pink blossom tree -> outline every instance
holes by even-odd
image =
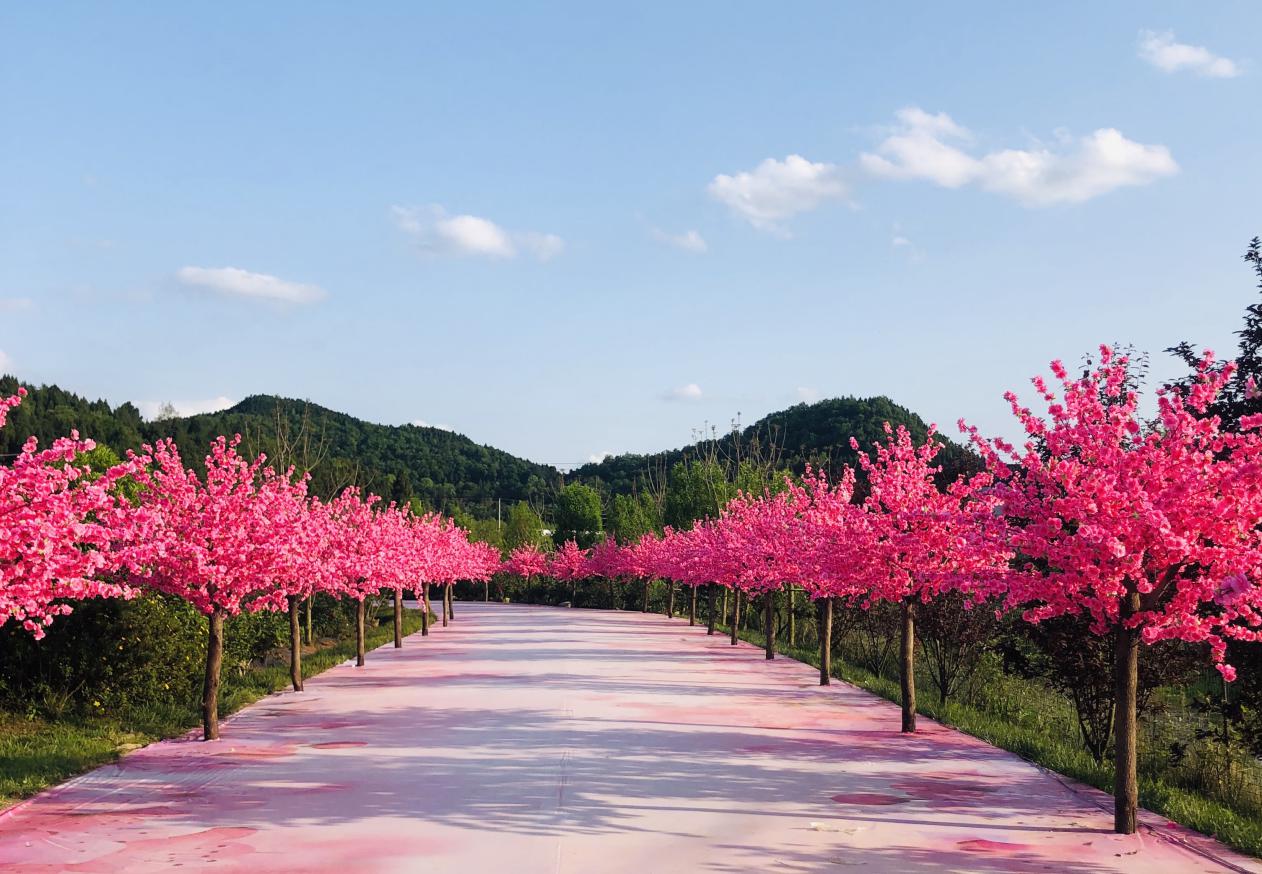
[[[327,587],[333,594],[350,598],[356,605],[356,663],[359,668],[366,664],[366,599],[381,588],[375,582],[377,552],[378,522],[373,508],[381,499],[371,494],[363,499],[357,487],[350,487],[328,503],[332,522],[332,550],[330,572]]]
[[[1226,681],[1236,673],[1225,661],[1228,640],[1262,640],[1262,416],[1244,417],[1240,432],[1229,432],[1206,410],[1235,371],[1231,363],[1215,368],[1212,353],[1203,354],[1198,377],[1187,391],[1158,391],[1158,419],[1150,427],[1140,418],[1138,393],[1132,389],[1126,359],[1101,346],[1099,366],[1075,379],[1059,361],[1050,366],[1060,388],[1059,396],[1039,377],[1032,382],[1047,407],[1047,416],[1036,415],[1011,392],[1006,396],[1028,439],[1020,450],[999,439],[985,441],[961,423],[988,457],[1019,561],[1018,569],[992,588],[1010,609],[1019,609],[1031,623],[1062,615],[1087,615],[1092,632],[1114,638],[1115,829],[1123,834],[1135,831],[1138,800],[1137,767],[1137,696],[1139,644],[1173,639],[1206,645]]]
[[[916,730],[916,699],[914,659],[916,605],[953,589],[973,592],[981,579],[989,579],[1004,568],[1008,560],[1001,529],[995,525],[994,499],[987,494],[994,479],[988,474],[959,478],[943,492],[934,482],[941,468],[933,463],[941,447],[932,425],[924,444],[915,446],[908,431],[901,425],[896,433],[886,422],[886,442],[876,444],[874,454],[860,453],[859,461],[867,477],[869,493],[863,504],[871,534],[865,550],[866,589],[860,598],[864,606],[881,600],[898,604],[901,610],[900,657],[899,661],[902,696],[902,731],[909,734]],[[858,442],[852,439],[852,447],[858,450]]]
[[[774,659],[776,640],[776,594],[787,582],[801,578],[801,519],[791,491],[758,495],[740,494],[724,507],[716,526],[729,561],[731,578],[737,591],[749,597],[763,598],[765,653],[767,660]]]
[[[587,556],[586,552],[580,548],[574,540],[567,540],[551,555],[548,565],[548,574],[559,581],[567,581],[571,583],[571,596],[570,603],[572,608],[577,598],[577,582],[586,575]]]
[[[118,493],[118,481],[136,472],[138,464],[133,459],[98,474],[80,460],[96,446],[73,431],[69,437],[57,439],[47,450],[39,450],[34,436],[27,441],[11,467],[0,467],[0,626],[13,619],[39,640],[50,622],[72,611],[66,600],[96,597],[131,597],[134,590],[116,580],[118,542],[131,539],[139,516]],[[18,405],[26,392],[20,389],[19,394],[0,400],[0,426],[5,422],[8,410]]]
[[[546,554],[532,544],[522,544],[511,551],[510,556],[503,562],[503,569],[507,572],[522,577],[529,592],[531,582],[534,577],[545,573],[548,568],[548,560]]]
[[[627,569],[625,551],[611,535],[598,542],[588,551],[582,574],[586,579],[607,579],[611,606],[617,608],[617,583]]]
[[[290,636],[290,667],[291,683],[295,691],[303,691],[300,609],[301,603],[323,587],[331,550],[328,534],[328,518],[322,505],[307,498],[308,477],[296,478],[292,469],[271,477],[262,482],[258,500],[266,500],[272,525],[262,533],[274,555],[273,571],[276,575],[270,588],[249,603],[249,610],[285,611],[288,615]]]
[[[221,436],[213,444],[205,462],[205,483],[184,465],[173,441],[165,440],[146,448],[150,465],[137,475],[142,487],[140,504],[147,519],[146,538],[123,552],[121,559],[135,577],[143,578],[154,589],[182,598],[208,618],[207,653],[202,702],[204,739],[218,739],[218,696],[222,659],[225,616],[236,615],[256,597],[265,596],[268,584],[286,575],[289,559],[271,536],[276,497],[284,492],[276,486],[282,475],[266,467],[263,455],[251,462],[237,455],[238,436],[230,442]]]
[[[851,600],[866,590],[865,561],[872,547],[872,532],[868,515],[852,502],[855,480],[854,470],[846,465],[839,480],[831,483],[823,473],[808,470],[801,485],[791,485],[795,503],[802,517],[800,549],[801,585],[818,607],[817,626],[820,650],[820,685],[831,684],[831,645],[833,630],[834,604],[837,599]]]

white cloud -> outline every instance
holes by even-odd
[[[27,311],[34,308],[34,302],[31,298],[23,297],[14,297],[10,298],[0,298],[0,312],[5,312],[10,313]]]
[[[398,227],[415,240],[421,250],[432,255],[464,256],[497,259],[512,259],[524,251],[543,263],[563,252],[564,242],[558,235],[531,231],[513,233],[486,218],[469,215],[449,215],[442,206],[434,205],[422,208],[393,206],[391,212]]]
[[[605,452],[594,453],[588,456],[588,461],[591,463],[599,463],[607,458],[611,457],[615,454],[610,451],[603,451]]]
[[[1244,72],[1237,62],[1213,53],[1205,47],[1176,42],[1173,31],[1158,32],[1146,30],[1139,32],[1138,56],[1153,66],[1168,73],[1187,71],[1209,78],[1233,78]]]
[[[13,363],[11,358],[0,348],[0,374],[7,374],[11,372]]]
[[[528,232],[518,236],[521,246],[532,254],[540,261],[545,262],[562,253],[565,246],[563,239],[555,234]]]
[[[971,138],[969,133],[943,113],[931,115],[916,107],[899,110],[896,115],[900,123],[878,147],[881,154],[861,154],[859,164],[871,174],[892,178],[926,178],[944,187],[956,188],[976,179],[979,161],[947,141],[966,141]]]
[[[135,402],[136,406],[144,418],[152,420],[162,413],[164,407],[168,404],[173,407],[177,415],[184,417],[207,413],[216,412],[227,409],[235,405],[238,401],[224,396],[202,400],[144,401]]]
[[[327,297],[327,292],[319,286],[288,281],[268,274],[257,273],[233,267],[209,268],[186,266],[177,271],[176,278],[183,284],[200,288],[225,295],[292,304],[307,304],[319,301]]]
[[[709,194],[761,230],[787,235],[783,222],[800,213],[811,210],[829,200],[846,198],[848,191],[835,164],[812,162],[798,155],[789,155],[782,162],[769,157],[751,171],[744,171],[732,176],[720,173],[708,186]]]
[[[506,232],[489,220],[469,215],[460,215],[447,218],[437,218],[431,227],[442,248],[448,248],[469,254],[497,258],[514,256],[516,251]]]
[[[1082,202],[1124,186],[1143,185],[1178,172],[1178,167],[1166,146],[1132,142],[1115,129],[1104,128],[1076,140],[1061,132],[1055,148],[1007,149],[975,156],[961,147],[972,139],[968,131],[943,113],[932,115],[914,107],[898,112],[899,124],[877,148],[877,153],[862,153],[859,164],[872,175],[897,179],[925,179],[949,189],[971,184],[1033,206]]]
[[[811,403],[819,399],[820,394],[817,389],[810,387],[796,387],[795,392],[796,396],[799,401],[807,403]]]
[[[708,245],[698,231],[691,229],[679,234],[672,234],[657,227],[651,227],[650,232],[654,239],[685,251],[701,254],[708,252]]]
[[[432,424],[424,420],[416,419],[408,423],[415,427],[432,428],[447,431],[453,431],[452,426],[445,424]]]
[[[673,401],[693,401],[700,400],[703,395],[702,389],[694,382],[671,389],[662,395],[664,400]]]
[[[911,241],[907,237],[900,235],[895,235],[891,241],[891,245],[896,248],[900,247],[911,246]]]

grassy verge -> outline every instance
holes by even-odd
[[[1111,793],[1114,773],[1110,763],[1098,764],[1084,751],[1076,735],[1066,735],[1059,724],[1045,719],[1045,709],[1027,704],[1029,695],[1047,695],[1030,690],[1024,682],[1021,689],[994,697],[1004,699],[1004,706],[990,709],[949,701],[944,707],[935,700],[918,700],[919,712],[1055,772]],[[1160,777],[1140,774],[1140,802],[1143,807],[1180,824],[1216,838],[1238,851],[1262,858],[1262,821]],[[832,675],[895,703],[901,703],[901,690],[898,683],[847,662],[834,649]],[[819,654],[816,648],[777,646],[777,652],[819,668]],[[739,638],[762,647],[766,638],[756,630],[741,629]],[[726,634],[730,634],[730,626],[717,625]]]
[[[197,701],[155,703],[124,714],[108,716],[70,716],[57,720],[0,713],[0,809],[92,768],[113,761],[127,751],[161,739],[180,735],[200,724],[200,709]],[[234,674],[225,674],[220,699],[220,715],[226,716],[271,693],[289,686],[289,667],[286,663],[253,667]],[[312,677],[355,656],[354,637],[320,646],[303,657],[303,676]],[[392,621],[368,630],[365,643],[370,650],[393,640]],[[404,613],[404,634],[411,634],[420,628],[420,610],[409,610]]]

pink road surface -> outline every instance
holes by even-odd
[[[227,721],[218,743],[181,739],[154,744],[0,814],[0,872],[56,872],[435,872],[526,874],[533,872],[1014,872],[1131,872],[1262,871],[1262,865],[1148,815],[1140,835],[1112,835],[1108,800],[972,738],[926,720],[918,736],[900,736],[897,708],[845,684],[820,688],[813,668],[781,658],[768,664],[758,649],[661,617],[632,613],[458,603],[455,624],[371,653],[367,667],[340,666],[307,683],[308,692],[273,694]]]

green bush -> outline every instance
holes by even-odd
[[[147,594],[129,601],[106,599],[76,603],[74,612],[55,621],[42,641],[35,641],[15,623],[0,629],[0,708],[10,712],[57,717],[71,712],[105,714],[156,706],[174,700],[198,700],[205,658],[206,618],[185,601],[169,596]],[[288,617],[271,613],[245,614],[227,619],[225,631],[224,679],[225,683],[284,647],[288,637]]]

